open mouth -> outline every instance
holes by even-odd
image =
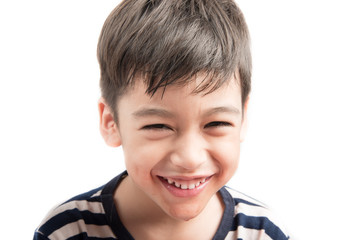
[[[212,176],[201,178],[196,179],[189,181],[182,181],[174,179],[162,177],[163,176],[158,176],[162,182],[165,182],[170,185],[182,190],[190,190],[198,188],[208,181],[211,177]]]

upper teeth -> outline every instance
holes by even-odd
[[[199,181],[195,183],[185,184],[187,183],[179,183],[174,180],[170,179],[164,178],[169,184],[175,185],[175,186],[184,190],[187,189],[194,189],[194,188],[199,186],[200,184],[205,182],[206,180],[206,178],[204,178]]]

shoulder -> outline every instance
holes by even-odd
[[[251,197],[245,194],[227,186],[225,187],[224,187],[234,200],[236,204],[241,202],[245,204],[261,207],[263,208],[267,208],[267,206],[263,203],[262,202]]]
[[[101,200],[101,194],[104,187],[100,187],[72,198],[65,202],[53,208],[48,214],[37,229],[35,233],[34,239],[67,239],[71,237],[75,239],[86,239],[89,234],[96,237],[102,237],[101,234],[106,232],[106,237],[109,237],[107,233],[111,232],[110,228],[106,223],[105,212]]]
[[[248,239],[285,240],[290,239],[286,234],[283,229],[279,224],[278,221],[274,215],[265,204],[231,188],[225,186],[225,189],[230,197],[231,195],[234,210],[233,215],[233,220],[232,224],[231,229],[228,234],[226,239]]]

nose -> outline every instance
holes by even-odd
[[[189,133],[181,135],[177,138],[174,144],[174,149],[170,156],[171,163],[179,167],[188,171],[196,170],[197,169],[206,162],[208,158],[208,154],[206,150],[206,142],[200,134]]]

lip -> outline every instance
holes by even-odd
[[[183,198],[195,197],[203,191],[210,181],[212,177],[212,175],[208,176],[204,176],[186,177],[181,176],[179,177],[169,177],[157,176],[160,181],[162,184],[173,196]],[[189,186],[191,181],[192,182],[201,181],[201,179],[205,179],[205,181],[200,183],[200,184],[192,189],[181,189],[180,187],[176,187],[175,184],[176,183],[170,184],[167,179],[171,179],[172,180],[182,182],[186,182]]]

